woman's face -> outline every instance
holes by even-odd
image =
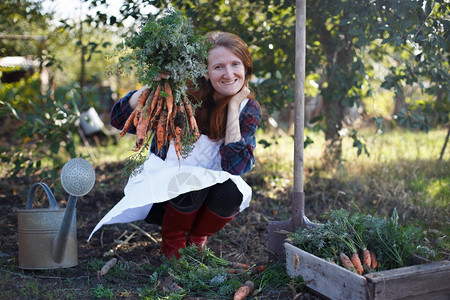
[[[240,91],[245,81],[245,75],[246,71],[243,63],[232,51],[225,47],[219,45],[219,47],[211,49],[207,58],[208,72],[207,79],[209,79],[218,96],[231,96]]]

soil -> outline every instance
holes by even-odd
[[[114,298],[139,298],[139,290],[145,288],[152,271],[162,264],[160,248],[161,239],[158,226],[146,223],[145,221],[128,224],[107,225],[95,234],[88,244],[87,239],[92,230],[101,218],[122,198],[126,179],[120,176],[123,164],[113,163],[96,167],[96,183],[91,193],[77,199],[78,265],[74,267],[51,270],[33,271],[19,269],[19,262],[17,210],[25,208],[27,194],[32,184],[41,180],[49,185],[61,207],[65,207],[67,194],[59,188],[60,182],[53,183],[38,177],[23,176],[16,178],[7,177],[0,179],[0,206],[3,216],[0,220],[0,279],[2,299],[43,299],[54,298],[93,299],[92,289],[101,284],[114,287],[115,293]],[[248,183],[255,187],[250,207],[238,215],[218,233],[209,238],[207,246],[216,254],[231,262],[244,262],[248,264],[267,265],[275,262],[269,258],[267,225],[269,221],[279,220],[281,216],[289,216],[290,197],[286,190],[276,192],[269,197],[263,180],[251,174],[245,178]],[[119,276],[110,276],[98,277],[96,273],[99,262],[103,263],[115,256],[121,265],[129,271]],[[259,295],[248,298],[259,299],[293,299],[296,295],[287,287],[276,289],[264,289]],[[34,207],[48,207],[46,196],[38,189],[36,193]],[[305,290],[295,299],[322,299],[310,291]],[[208,299],[199,295],[194,295],[189,299]]]

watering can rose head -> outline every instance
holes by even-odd
[[[83,196],[90,192],[93,187],[95,183],[95,171],[93,167],[87,160],[80,158],[74,158],[67,162],[63,167],[61,173],[61,183],[64,190],[71,195],[79,197]]]

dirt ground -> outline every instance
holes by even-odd
[[[24,209],[28,191],[33,183],[42,180],[38,178],[22,177],[14,179],[7,177],[0,179],[0,208],[3,213],[0,223],[0,277],[2,298],[17,299],[55,298],[90,299],[94,297],[89,290],[106,280],[118,290],[124,291],[117,298],[139,298],[137,291],[144,288],[152,269],[158,267],[161,263],[160,240],[159,227],[142,221],[132,224],[107,225],[95,234],[88,244],[87,238],[97,223],[122,197],[126,179],[120,176],[122,164],[108,164],[96,167],[96,184],[90,193],[78,199],[77,207],[78,255],[79,264],[75,267],[54,270],[34,271],[21,270],[18,266],[18,242],[17,209]],[[290,202],[288,192],[276,196],[280,199],[276,204],[282,204],[283,212],[274,208],[273,194],[270,199],[262,187],[265,183],[256,177],[249,177],[245,180],[256,187],[250,207],[240,214],[221,231],[209,239],[208,246],[216,254],[231,262],[244,262],[248,264],[270,264],[268,249],[268,240],[267,225],[269,220],[277,220],[281,216],[288,214]],[[98,278],[94,269],[93,262],[101,260],[105,262],[114,256],[129,271],[115,279],[110,277],[106,279]],[[295,295],[288,290],[267,289],[252,299],[293,299]],[[58,190],[59,182],[54,183],[43,180],[51,187],[60,206],[65,207],[67,194]],[[38,189],[35,199],[35,207],[48,207],[47,199]],[[296,299],[321,299],[318,295],[314,295],[309,291],[305,291]],[[201,297],[190,299],[207,299]]]

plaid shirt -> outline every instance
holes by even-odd
[[[261,111],[258,102],[254,100],[249,100],[241,112],[239,118],[241,134],[241,140],[239,141],[220,146],[219,151],[221,158],[221,165],[223,170],[235,175],[241,175],[251,170],[255,162],[253,151],[256,146],[256,141],[255,134],[261,118]],[[121,131],[127,119],[133,111],[128,102],[135,91],[131,91],[126,95],[114,104],[111,113],[111,125]],[[156,135],[154,135],[151,144],[150,151],[156,155]],[[168,145],[165,145],[158,156],[165,160]],[[136,128],[132,123],[127,132],[132,134],[136,134]]]

